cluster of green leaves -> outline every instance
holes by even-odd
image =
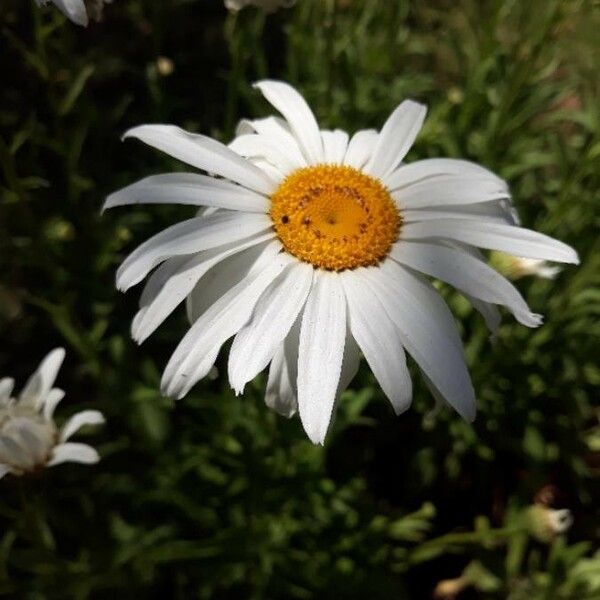
[[[109,421],[103,432],[90,437],[104,457],[96,467],[63,466],[30,478],[4,478],[0,483],[0,593],[7,597],[54,598],[150,597],[197,598],[427,598],[443,578],[473,597],[496,600],[600,598],[600,556],[592,551],[598,540],[599,408],[594,396],[600,382],[597,353],[600,330],[600,249],[597,235],[600,141],[598,9],[591,0],[489,1],[299,0],[295,8],[268,17],[253,8],[228,17],[220,0],[119,1],[107,7],[105,21],[83,30],[65,21],[57,10],[40,11],[34,1],[3,0],[0,15],[0,270],[0,372],[24,380],[47,350],[62,344],[69,350],[59,384],[69,392],[58,416],[89,406],[101,409]],[[481,320],[459,294],[440,288],[458,317],[479,403],[478,420],[471,426],[449,412],[430,415],[432,401],[423,385],[416,383],[414,409],[396,419],[366,366],[344,396],[324,449],[307,441],[297,418],[288,421],[268,411],[262,401],[264,381],[258,378],[241,398],[233,396],[223,376],[199,385],[177,405],[159,397],[159,373],[187,326],[181,310],[140,349],[129,340],[129,323],[136,306],[136,292],[121,296],[113,288],[114,272],[123,255],[148,236],[191,213],[183,207],[143,207],[99,214],[105,194],[150,173],[182,168],[161,155],[118,138],[128,127],[146,122],[171,122],[227,141],[241,116],[266,114],[267,106],[249,84],[261,76],[286,79],[303,91],[324,126],[348,129],[379,127],[400,100],[410,96],[430,105],[428,121],[409,159],[447,155],[476,160],[508,179],[524,224],[572,244],[581,255],[581,267],[565,269],[555,281],[521,280],[518,284],[535,312],[545,313],[546,325],[532,332],[507,318],[493,344]],[[576,520],[566,539],[540,534],[527,508],[536,500],[571,508]],[[545,488],[554,499],[539,498]]]

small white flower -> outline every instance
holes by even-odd
[[[89,21],[88,15],[98,21],[101,17],[103,5],[113,2],[110,0],[36,0],[37,6],[43,6],[51,2],[68,18],[76,24],[86,27]]]
[[[173,173],[148,177],[109,196],[104,208],[139,203],[176,203],[208,207],[200,215],[173,226],[144,243],[125,260],[117,274],[117,287],[123,291],[142,281],[156,267],[145,288],[132,327],[133,337],[141,344],[186,297],[191,327],[168,363],[161,382],[164,394],[179,399],[210,371],[223,344],[234,336],[229,359],[229,379],[236,393],[270,364],[266,403],[285,416],[297,411],[312,442],[323,443],[336,400],[356,374],[361,350],[397,414],[407,409],[413,397],[405,353],[414,357],[435,397],[453,406],[466,420],[475,418],[475,398],[456,327],[447,305],[421,273],[448,282],[465,294],[494,330],[500,319],[496,305],[504,305],[523,325],[540,326],[541,316],[532,313],[517,289],[488,265],[476,248],[495,249],[533,258],[578,263],[577,253],[565,244],[516,225],[507,184],[485,168],[463,160],[429,159],[407,164],[403,162],[422,125],[427,108],[407,99],[392,113],[380,132],[365,129],[350,137],[342,130],[320,130],[313,113],[298,92],[284,82],[264,81],[256,85],[282,116],[241,122],[235,139],[228,147],[203,135],[191,134],[171,125],[143,125],[126,133],[209,174]]]
[[[245,7],[252,5],[262,8],[267,12],[272,12],[282,7],[289,8],[295,4],[296,0],[225,0],[225,5],[228,10],[234,11],[238,11]]]
[[[548,526],[552,533],[556,535],[564,533],[570,528],[573,523],[573,517],[569,509],[548,509],[547,514]]]
[[[545,279],[554,279],[560,272],[560,267],[550,265],[544,260],[514,256],[501,252],[493,252],[490,261],[492,265],[509,278],[513,280],[519,279],[526,276],[534,276]]]
[[[530,533],[538,540],[549,544],[555,537],[564,533],[570,528],[573,523],[573,517],[571,511],[567,509],[553,509],[541,504],[534,504],[525,511],[525,523]]]
[[[22,475],[46,466],[52,466],[65,462],[74,462],[90,464],[99,461],[99,456],[95,449],[85,444],[67,442],[83,425],[97,425],[104,422],[103,414],[94,410],[89,410],[78,413],[71,417],[60,430],[56,426],[53,419],[54,410],[64,395],[63,391],[52,386],[66,353],[61,347],[49,353],[29,380],[17,399],[12,397],[14,380],[10,378],[0,379],[0,478],[7,474]]]

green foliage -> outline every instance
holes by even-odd
[[[84,30],[65,21],[57,11],[20,0],[3,0],[0,15],[0,268],[0,372],[23,380],[52,346],[65,344],[69,353],[58,384],[68,391],[62,414],[92,406],[105,412],[109,424],[91,439],[104,457],[97,467],[61,466],[30,478],[0,480],[0,595],[29,598],[360,598],[428,598],[441,579],[458,580],[465,597],[519,600],[600,598],[598,483],[600,440],[597,351],[600,334],[600,248],[597,235],[600,146],[599,10],[592,0],[475,1],[299,0],[295,8],[268,17],[252,8],[228,17],[220,0],[118,1],[107,7],[105,21]],[[253,381],[244,397],[234,397],[223,376],[199,385],[177,405],[159,397],[159,373],[187,326],[180,310],[140,349],[128,337],[138,292],[122,296],[113,289],[114,271],[126,252],[151,234],[191,213],[186,208],[142,207],[99,214],[104,195],[143,176],[181,166],[120,136],[128,127],[145,122],[170,122],[228,140],[239,117],[265,114],[266,106],[249,83],[263,76],[287,79],[301,89],[325,126],[349,129],[379,127],[398,102],[409,96],[429,104],[429,119],[409,159],[433,156],[467,157],[494,169],[509,181],[524,224],[572,244],[581,255],[580,268],[565,268],[555,281],[524,279],[517,283],[535,312],[545,313],[545,326],[531,331],[507,318],[492,343],[481,319],[457,293],[442,289],[459,320],[479,404],[474,426],[447,412],[429,415],[432,401],[423,385],[416,384],[414,408],[396,419],[366,366],[344,395],[325,448],[310,445],[297,418],[288,421],[268,411],[263,403],[264,380]],[[527,518],[536,494],[538,502],[570,507],[576,520],[568,535],[539,539]],[[167,76],[159,57],[171,59],[175,70]],[[549,488],[555,499],[539,498]]]

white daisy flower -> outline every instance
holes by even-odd
[[[62,389],[52,387],[65,355],[64,349],[58,348],[49,353],[29,380],[17,399],[12,397],[14,380],[10,378],[0,379],[0,479],[8,473],[20,475],[48,466],[52,466],[67,462],[75,462],[89,464],[97,462],[100,457],[94,448],[84,444],[67,441],[84,425],[97,425],[104,422],[103,414],[94,410],[87,410],[76,414],[70,418],[60,430],[56,426],[53,419],[54,410],[64,396]]]
[[[475,414],[475,397],[451,311],[422,273],[450,283],[462,291],[495,329],[499,320],[496,305],[505,305],[523,325],[535,327],[541,323],[512,284],[487,265],[476,248],[497,249],[528,257],[577,263],[576,251],[562,243],[514,224],[507,184],[485,168],[463,160],[433,159],[402,163],[425,119],[426,107],[407,99],[391,115],[380,132],[363,129],[350,138],[346,132],[320,130],[315,117],[301,95],[285,82],[263,81],[256,85],[282,116],[242,122],[230,147],[202,135],[192,134],[170,125],[143,125],[125,133],[209,174],[173,173],[148,177],[109,196],[104,208],[137,203],[176,203],[210,207],[199,216],[172,226],[143,244],[122,263],[117,275],[117,287],[125,291],[154,271],[147,283],[132,328],[133,337],[141,344],[186,297],[191,326],[167,365],[161,384],[164,394],[179,399],[209,373],[223,344],[234,336],[229,358],[229,381],[237,393],[269,364],[266,404],[287,416],[298,411],[309,438],[316,443],[323,443],[336,400],[354,376],[362,352],[397,414],[409,408],[413,392],[404,351],[414,358],[434,394],[471,421]]]
[[[66,17],[75,23],[82,26],[87,27],[89,20],[88,13],[94,20],[99,20],[101,17],[103,5],[113,2],[111,0],[35,0],[38,6],[45,6],[48,2],[52,2]]]
[[[280,8],[289,8],[295,4],[296,0],[225,0],[225,5],[227,9],[236,12],[248,6],[252,5],[263,9],[267,12],[273,12]]]

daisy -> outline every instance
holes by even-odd
[[[162,392],[173,398],[184,397],[194,384],[209,373],[224,342],[233,337],[228,366],[229,381],[238,394],[260,372],[269,365],[266,403],[288,417],[297,411],[311,441],[323,444],[335,402],[357,371],[361,351],[397,414],[411,404],[412,386],[405,354],[415,359],[435,397],[454,407],[466,420],[475,418],[475,398],[456,327],[448,307],[423,274],[447,282],[462,291],[495,330],[499,321],[496,305],[504,305],[522,323],[533,328],[541,323],[514,286],[488,266],[477,248],[501,250],[526,257],[576,263],[578,254],[564,243],[516,225],[507,184],[485,168],[463,160],[429,159],[406,164],[404,160],[425,119],[426,107],[406,99],[391,115],[380,132],[365,129],[350,137],[342,130],[320,130],[315,117],[301,95],[285,82],[263,81],[255,85],[281,115],[241,122],[236,139],[228,146],[170,125],[143,125],[126,132],[125,137],[134,137],[208,174],[172,173],[148,177],[109,196],[104,208],[137,203],[178,203],[207,207],[200,215],[172,226],[144,243],[124,261],[117,273],[117,288],[127,290],[150,274],[132,328],[133,337],[141,344],[185,298],[192,326],[171,357],[162,379]]]
[[[87,27],[89,21],[88,14],[88,10],[90,16],[96,20],[100,20],[101,16],[103,5],[113,2],[111,0],[35,0],[39,7],[51,2],[68,18],[75,23],[82,26]]]
[[[225,0],[225,5],[227,9],[236,12],[247,6],[253,5],[263,9],[267,12],[272,12],[282,7],[289,8],[295,4],[296,0]]]
[[[103,414],[93,409],[74,414],[59,431],[53,420],[54,410],[64,396],[64,392],[53,385],[65,355],[63,348],[58,348],[49,353],[36,371],[30,378],[17,399],[11,397],[15,381],[10,378],[0,378],[0,479],[8,473],[20,475],[48,466],[52,466],[67,462],[74,462],[90,464],[99,461],[99,456],[95,449],[85,444],[67,441],[84,425],[97,425],[104,422]]]

